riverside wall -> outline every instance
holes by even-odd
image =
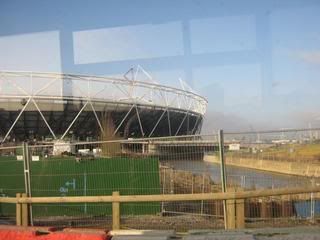
[[[277,173],[309,177],[320,177],[320,164],[300,162],[278,161],[259,159],[252,158],[234,157],[226,157],[226,164],[232,166],[241,167],[259,170]],[[216,163],[220,163],[219,157],[210,155],[204,155],[204,161],[209,162]]]

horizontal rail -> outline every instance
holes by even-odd
[[[218,193],[210,193],[188,194],[170,194],[152,195],[148,195],[104,196],[88,196],[54,197],[23,197],[18,199],[14,198],[8,198],[0,197],[0,203],[7,203],[101,203],[124,202],[162,202],[189,201],[212,200],[221,200],[244,199],[260,197],[276,196],[283,195],[288,195],[320,192],[320,188],[318,185],[317,187],[299,188],[294,188],[266,189],[250,191]]]
[[[2,146],[1,145],[0,150],[4,150],[17,149],[22,148],[22,146],[21,145],[17,145],[15,146]]]
[[[172,140],[177,140],[183,142],[181,139],[187,138],[194,139],[194,143],[201,143],[205,142],[206,143],[217,144],[217,140],[215,138],[219,136],[215,133],[211,134],[198,134],[190,135],[170,136],[142,138],[126,139],[116,139],[100,141],[85,141],[81,142],[61,143],[57,143],[53,144],[52,142],[48,142],[47,144],[29,145],[30,148],[50,147],[59,146],[64,146],[68,145],[69,146],[86,145],[115,143],[146,144],[150,143],[154,144],[163,143],[172,143]],[[280,133],[292,131],[292,132],[307,131],[320,131],[320,128],[301,128],[301,129],[279,130],[254,131],[250,132],[223,132],[227,135],[232,134],[232,135],[241,134],[276,133]],[[21,148],[21,145],[11,146],[0,146],[0,150],[10,149]],[[260,143],[254,142],[255,145],[262,145],[267,143]],[[213,140],[203,140],[203,138],[208,138],[209,136]],[[225,141],[225,145],[233,142]],[[193,140],[189,141],[192,142]]]
[[[51,142],[47,144],[37,145],[29,145],[30,148],[48,147],[69,145],[71,146],[95,144],[119,143],[135,144],[140,143],[146,143],[144,144],[151,143],[161,143],[163,138],[163,140],[176,139],[191,138],[195,139],[199,139],[202,137],[216,137],[217,135],[210,134],[206,135],[195,134],[193,135],[189,135],[173,136],[153,137],[145,138],[125,139],[117,139],[101,141],[80,142],[64,143],[58,143],[54,144]],[[216,143],[214,142],[217,142],[212,140],[211,142]],[[195,140],[198,141],[200,140]]]
[[[14,197],[0,197],[0,203],[15,203],[13,204],[17,203],[17,199]]]

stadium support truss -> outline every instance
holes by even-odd
[[[90,136],[94,137],[106,131],[105,118],[111,118],[114,126],[113,135],[118,135],[122,137],[144,137],[174,135],[193,134],[200,131],[203,118],[206,111],[207,103],[206,99],[192,91],[190,87],[180,80],[182,89],[161,85],[154,81],[151,76],[140,67],[136,69],[131,69],[121,78],[55,73],[0,71],[0,134],[2,143],[9,140],[22,140],[33,137],[38,139],[50,136],[54,139],[63,139],[72,137],[82,138]],[[140,73],[147,77],[146,81],[137,80]]]

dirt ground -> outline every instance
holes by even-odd
[[[168,230],[174,230],[178,232],[185,232],[194,229],[224,229],[224,224],[223,219],[210,216],[190,215],[160,216],[162,215],[153,216],[146,215],[142,216],[126,216],[121,218],[121,229]],[[71,218],[61,217],[60,219],[56,218],[35,219],[34,224],[37,226],[46,226],[69,227],[91,227],[105,229],[112,229],[112,221],[111,217],[102,217],[80,218]],[[320,226],[320,219],[313,222],[303,219],[286,218],[286,219],[277,218],[264,220],[252,219],[246,219],[246,228],[262,228],[275,227],[280,228],[284,227],[307,226]]]

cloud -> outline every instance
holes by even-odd
[[[320,50],[318,51],[300,51],[295,54],[296,57],[301,60],[305,62],[305,63],[312,64],[320,65]]]

